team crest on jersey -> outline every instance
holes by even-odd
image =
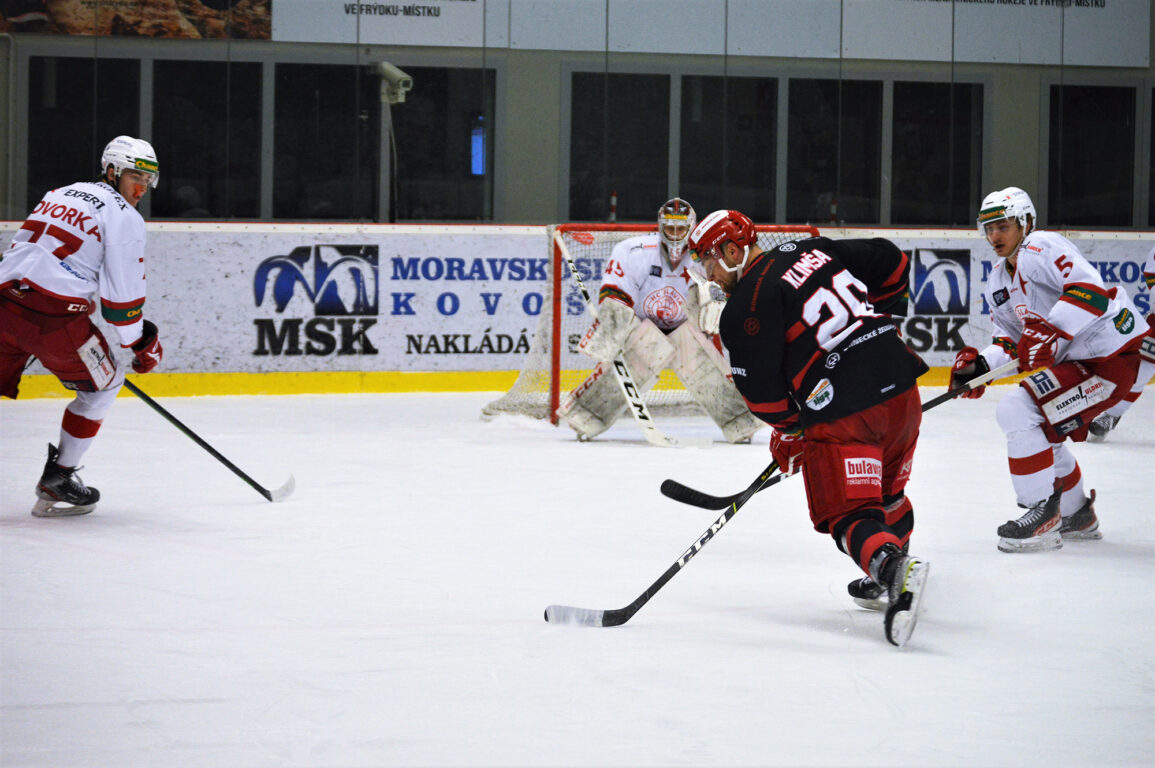
[[[683,309],[683,298],[676,288],[669,286],[664,286],[646,296],[643,303],[643,309],[646,315],[654,319],[655,324],[664,329],[669,329],[677,326],[685,316]]]
[[[792,242],[788,242],[778,247],[778,250],[782,252],[790,252],[796,249],[797,247],[796,243]]]
[[[825,366],[827,369],[831,369],[835,368],[840,361],[840,357],[839,353],[835,352],[828,355],[825,362]]]
[[[806,404],[809,409],[817,411],[823,409],[833,401],[834,393],[833,387],[829,380],[824,378],[818,382],[818,383],[806,399]]]
[[[760,330],[760,321],[755,317],[748,317],[743,324],[743,328],[747,335],[754,336],[758,334]]]

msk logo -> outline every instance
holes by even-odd
[[[258,266],[254,279],[254,293],[257,306],[263,305],[270,282],[275,311],[283,313],[293,297],[302,293],[312,303],[315,314],[327,316],[374,315],[378,314],[378,252],[376,246],[319,245],[296,247],[290,254],[270,257]]]
[[[962,249],[916,249],[914,261],[913,292],[915,315],[967,315],[969,311],[970,267],[970,251]]]

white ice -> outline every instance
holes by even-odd
[[[982,400],[950,402],[927,413],[911,486],[917,521],[912,551],[932,563],[926,608],[909,646],[898,650],[885,642],[880,615],[854,607],[844,590],[856,567],[808,525],[801,480],[789,477],[752,501],[624,627],[549,626],[542,618],[546,604],[622,608],[659,577],[720,513],[675,504],[657,493],[666,476],[719,495],[741,491],[769,462],[764,430],[752,445],[682,450],[652,448],[627,421],[593,443],[579,444],[567,430],[520,418],[479,421],[488,394],[163,398],[159,402],[261,483],[274,488],[295,473],[297,492],[282,504],[270,504],[136,398],[117,401],[80,475],[103,493],[98,509],[86,517],[44,520],[28,515],[48,442],[56,440],[63,400],[0,401],[0,766],[669,766],[1150,766],[1155,750],[1155,428],[1154,386],[1103,444],[1074,446],[1089,487],[1096,488],[1104,538],[1039,555],[997,552],[995,526],[1017,515],[993,407],[1008,388],[994,386]],[[662,421],[672,435],[716,435],[704,417]]]

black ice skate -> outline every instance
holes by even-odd
[[[891,543],[883,547],[885,558],[878,573],[878,582],[886,585],[888,598],[884,623],[886,636],[889,642],[896,646],[904,646],[913,632],[920,614],[926,583],[929,573],[929,563],[905,554]]]
[[[1095,490],[1091,489],[1089,496],[1079,510],[1067,517],[1061,519],[1060,533],[1063,540],[1102,540],[1102,534],[1099,530],[1099,523],[1094,510]]]
[[[1092,421],[1088,428],[1087,442],[1100,442],[1104,441],[1110,431],[1114,429],[1122,418],[1103,413]]]
[[[79,468],[62,467],[57,462],[59,451],[54,445],[48,444],[48,456],[44,470],[36,489],[38,500],[30,513],[37,517],[58,517],[83,515],[92,511],[100,497],[98,489],[88,487],[75,474]],[[56,506],[62,504],[70,506]]]
[[[1059,507],[1061,488],[1056,488],[1050,497],[1031,505],[1019,519],[1006,522],[996,530],[999,536],[998,549],[1004,552],[1033,552],[1054,550],[1062,547],[1062,538],[1060,534],[1061,518]]]
[[[850,582],[847,586],[847,590],[854,603],[869,610],[881,611],[885,610],[888,604],[887,592],[885,587],[867,576]]]

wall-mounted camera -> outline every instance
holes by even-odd
[[[413,78],[396,66],[388,62],[377,62],[374,66],[374,70],[380,78],[380,95],[383,103],[393,104],[405,102],[405,94],[413,88]]]

